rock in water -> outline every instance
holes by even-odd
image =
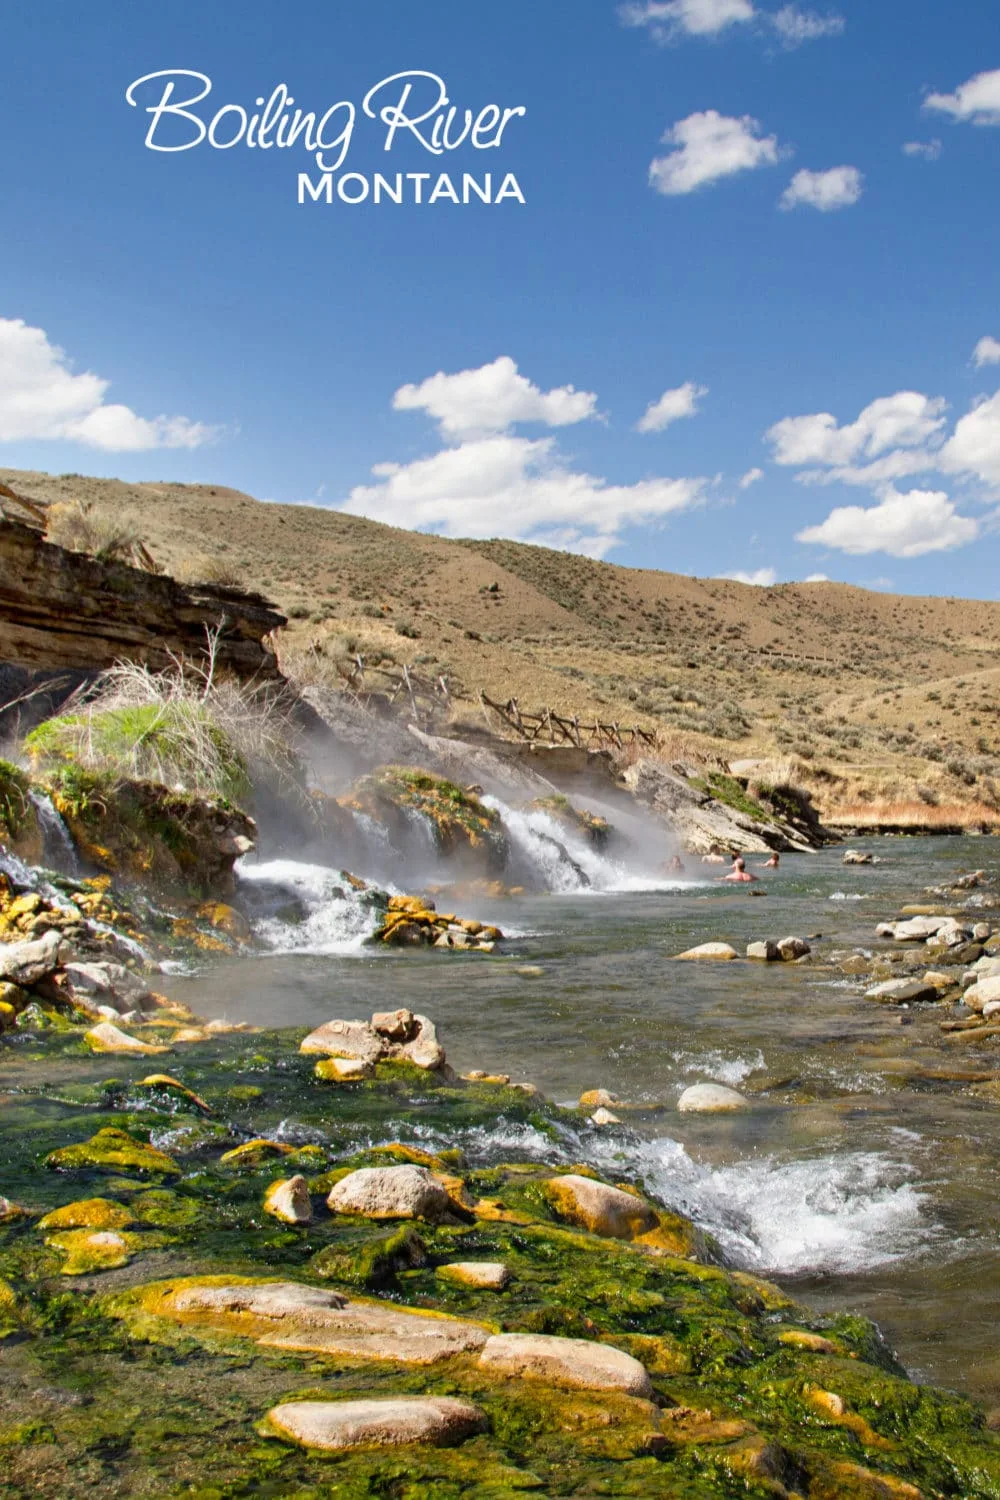
[[[277,1180],[270,1185],[266,1191],[264,1199],[264,1211],[285,1223],[295,1225],[309,1225],[312,1221],[312,1207],[306,1178],[301,1175],[297,1175],[290,1178]]]
[[[455,1262],[438,1267],[436,1274],[441,1277],[473,1288],[496,1291],[502,1291],[511,1280],[511,1272],[502,1262]]]
[[[934,1001],[938,998],[937,986],[922,979],[892,980],[876,985],[865,992],[866,999],[885,1004],[902,1004],[912,1002]]]
[[[306,1448],[325,1451],[419,1443],[441,1446],[459,1442],[485,1427],[484,1413],[470,1403],[447,1397],[390,1397],[352,1401],[306,1401],[282,1403],[268,1413],[268,1423],[277,1434]]]
[[[371,1066],[375,1065],[385,1053],[385,1043],[368,1022],[357,1021],[332,1020],[319,1027],[304,1039],[300,1046],[301,1053],[359,1060]]]
[[[654,1393],[646,1369],[639,1361],[611,1346],[583,1340],[533,1334],[500,1334],[489,1338],[479,1357],[479,1366],[484,1370],[522,1379],[538,1379],[557,1386],[602,1391],[615,1391],[649,1400]]]
[[[777,944],[778,951],[782,960],[787,962],[795,961],[810,954],[811,950],[809,943],[800,937],[790,936],[780,940]]]
[[[251,1339],[265,1347],[424,1366],[484,1347],[490,1332],[478,1323],[421,1310],[417,1312],[378,1301],[350,1299],[336,1292],[293,1282],[269,1282],[227,1277],[209,1278],[199,1277],[151,1284],[140,1292],[143,1306],[152,1314],[178,1322],[189,1329],[200,1325]]]
[[[452,1206],[448,1193],[425,1167],[407,1164],[393,1167],[359,1169],[351,1173],[336,1184],[328,1196],[327,1205],[334,1212],[380,1219],[398,1219],[421,1218],[435,1221],[447,1216]]]
[[[726,943],[718,942],[709,942],[686,951],[676,957],[681,960],[731,961],[739,958],[736,950]]]
[[[171,1052],[171,1046],[146,1043],[125,1033],[111,1022],[101,1022],[86,1032],[84,1039],[89,1047],[95,1052],[131,1055],[156,1055]]]
[[[70,955],[72,949],[57,930],[51,930],[38,939],[0,945],[0,979],[28,988],[54,972]]]
[[[976,983],[966,989],[962,998],[964,1003],[972,1010],[982,1011],[986,1004],[1000,999],[1000,976],[977,979]]]
[[[750,943],[746,950],[746,957],[752,960],[774,962],[781,960],[778,944],[774,941],[769,939]]]
[[[677,1109],[682,1112],[716,1113],[735,1112],[749,1108],[748,1101],[738,1092],[725,1086],[714,1083],[702,1083],[686,1088],[678,1100]]]
[[[653,1207],[641,1198],[605,1183],[573,1174],[549,1179],[544,1185],[546,1195],[562,1218],[590,1232],[611,1238],[629,1240],[655,1229],[660,1220]]]

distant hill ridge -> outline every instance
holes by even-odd
[[[658,731],[667,749],[712,751],[730,759],[790,757],[824,808],[915,801],[927,809],[955,802],[990,807],[1000,784],[1000,602],[880,594],[837,583],[783,584],[768,588],[633,568],[506,540],[454,540],[403,531],[330,509],[272,504],[221,486],[143,483],[0,469],[0,480],[30,499],[49,503],[53,534],[78,505],[125,517],[161,567],[185,581],[207,581],[262,591],[291,619],[279,642],[284,663],[335,682],[350,656],[416,666],[425,676],[446,675],[455,693],[453,711],[457,718],[479,716],[478,691],[590,719],[636,723]]]

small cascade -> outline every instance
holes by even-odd
[[[256,936],[272,952],[311,954],[358,954],[376,926],[376,916],[365,893],[354,890],[339,871],[324,866],[283,859],[258,862],[240,861],[235,869]]]
[[[532,887],[558,893],[632,891],[674,888],[679,882],[654,872],[633,867],[597,848],[584,832],[567,826],[543,809],[517,810],[488,794],[481,800],[499,813],[510,840],[515,867],[508,878]]]
[[[48,795],[33,788],[29,793],[30,800],[35,807],[44,842],[44,854],[46,866],[75,877],[80,873],[79,859],[72,839],[65,822]]]

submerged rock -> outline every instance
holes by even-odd
[[[731,1088],[715,1083],[702,1083],[691,1086],[683,1091],[677,1103],[678,1110],[682,1112],[713,1113],[721,1113],[741,1111],[750,1107],[745,1097]]]
[[[631,1356],[606,1344],[553,1336],[511,1333],[495,1335],[488,1340],[479,1357],[479,1367],[489,1372],[522,1379],[532,1379],[572,1388],[624,1393],[631,1396],[652,1399],[653,1388],[645,1367]]]
[[[97,1131],[88,1141],[70,1145],[52,1151],[45,1159],[46,1166],[59,1171],[84,1170],[100,1170],[147,1175],[180,1176],[180,1168],[167,1154],[119,1129],[107,1127]]]
[[[69,1276],[85,1275],[126,1265],[131,1258],[138,1237],[109,1230],[95,1230],[80,1228],[51,1235],[45,1243],[61,1252],[67,1257],[60,1269],[62,1275]]]
[[[400,1166],[360,1169],[349,1174],[334,1186],[327,1200],[328,1207],[336,1213],[353,1214],[379,1219],[406,1219],[421,1218],[436,1222],[448,1215],[453,1205],[448,1193],[427,1168],[410,1164]]]
[[[483,1413],[471,1403],[448,1397],[393,1397],[346,1401],[300,1401],[283,1403],[268,1412],[267,1422],[275,1434],[309,1449],[328,1451],[419,1443],[440,1446],[454,1444],[483,1429],[486,1424]]]
[[[120,1230],[128,1227],[135,1222],[134,1216],[129,1209],[111,1199],[93,1198],[73,1202],[46,1214],[39,1222],[38,1228],[46,1233],[57,1231],[82,1228],[108,1230]]]

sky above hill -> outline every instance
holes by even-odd
[[[356,0],[123,6],[116,0],[45,0],[0,12],[0,49],[6,61],[0,135],[0,464],[46,470],[227,484],[273,500],[313,503],[452,536],[509,536],[641,566],[762,583],[826,576],[878,589],[997,598],[1000,465],[1000,25],[995,0],[821,0],[802,4],[771,0],[508,0],[502,8],[451,0]]]

